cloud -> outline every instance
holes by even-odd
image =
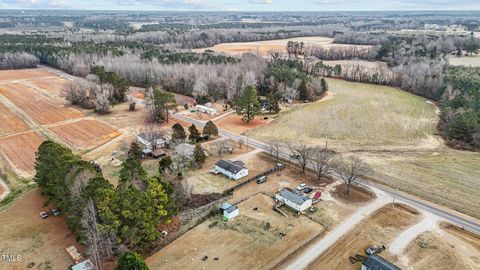
[[[78,8],[78,7],[74,2],[67,0],[0,0],[0,4],[7,7],[33,8],[40,9],[69,9]]]
[[[271,4],[274,2],[271,0],[249,0],[249,3],[252,4]]]

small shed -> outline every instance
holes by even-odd
[[[151,154],[154,159],[158,159],[162,157],[166,156],[166,152],[160,149],[158,149],[154,151],[153,150],[152,154]]]
[[[239,215],[239,208],[235,205],[230,205],[230,204],[226,202],[224,203],[223,203],[221,208],[223,211],[223,218],[225,221],[229,221],[233,219]]]
[[[152,150],[150,149],[143,149],[142,152],[142,158],[144,158],[152,156]]]
[[[73,262],[77,263],[83,259],[83,256],[80,254],[75,246],[70,246],[66,248],[66,250],[69,255],[73,261]]]
[[[312,199],[308,197],[288,189],[282,189],[275,195],[275,199],[279,202],[284,203],[285,205],[298,212],[302,212],[312,206]]]
[[[96,266],[88,259],[86,260],[81,262],[77,264],[70,267],[70,270],[97,270]]]
[[[382,257],[379,256],[375,254],[370,256],[362,262],[361,270],[401,270],[400,268],[394,265]]]

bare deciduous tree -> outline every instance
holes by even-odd
[[[359,176],[364,175],[368,170],[366,164],[358,157],[351,157],[347,159],[342,161],[341,162],[338,167],[338,172],[341,178],[347,187],[346,194],[349,194],[351,185],[357,181]]]
[[[326,144],[324,148],[315,149],[311,162],[312,167],[318,180],[320,181],[322,177],[328,173],[330,169],[333,156],[333,151],[329,150],[327,144]]]
[[[279,158],[280,150],[282,146],[282,144],[278,142],[271,141],[266,143],[266,149],[268,152],[271,158],[275,158],[274,157],[278,160]]]
[[[96,210],[92,199],[89,199],[85,208],[83,212],[81,223],[83,227],[83,234],[85,237],[86,244],[88,248],[88,252],[90,255],[94,264],[99,270],[101,269],[100,250],[99,244],[100,240],[100,232],[98,227],[98,223],[96,214]]]
[[[302,172],[305,173],[306,168],[310,162],[311,159],[315,149],[306,144],[302,142],[298,142],[300,143],[292,144],[287,144],[287,146],[290,151],[292,155],[296,156],[296,158],[302,169]]]
[[[225,139],[219,139],[215,141],[214,146],[215,151],[218,155],[220,158],[224,152],[230,148],[229,144],[228,143]]]
[[[160,141],[165,139],[166,137],[166,131],[162,130],[158,125],[152,124],[148,124],[143,127],[141,132],[144,133],[146,139],[150,145],[152,149],[150,150],[156,150]]]

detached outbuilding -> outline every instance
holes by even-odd
[[[298,212],[302,212],[306,210],[310,207],[312,206],[312,199],[308,197],[288,189],[282,189],[275,195],[275,199],[279,202],[283,203],[290,208]]]
[[[240,161],[220,160],[215,163],[215,167],[211,170],[211,173],[215,174],[219,174],[220,173],[227,177],[231,179],[236,180],[240,179],[248,175],[249,172],[244,163]]]
[[[361,268],[361,270],[400,270],[402,269],[394,265],[385,259],[377,255],[370,255],[368,258],[363,261]]]
[[[217,114],[217,110],[213,108],[202,105],[197,105],[196,107],[195,105],[195,110],[197,110],[198,111],[209,115],[213,115]]]
[[[75,265],[72,266],[68,269],[73,270],[97,270],[97,269],[93,263],[88,259],[84,261]]]
[[[225,221],[229,221],[233,219],[239,215],[239,208],[235,205],[230,205],[230,204],[226,202],[224,203],[223,203],[221,208],[223,211],[223,218]]]

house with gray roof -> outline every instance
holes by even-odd
[[[299,193],[293,191],[289,189],[285,189],[280,190],[275,196],[276,201],[279,202],[283,203],[290,208],[298,212],[302,212],[312,206],[312,199]]]
[[[248,168],[245,167],[245,164],[241,161],[222,160],[218,160],[215,164],[215,166],[211,171],[211,173],[216,174],[221,174],[231,179],[236,180],[240,179],[248,175]]]
[[[361,270],[401,270],[400,268],[394,265],[385,259],[375,254],[370,256],[362,262]]]
[[[223,203],[221,208],[223,211],[223,218],[225,221],[229,221],[233,219],[239,215],[239,208],[235,205],[230,205],[230,204],[226,202],[224,203]]]

